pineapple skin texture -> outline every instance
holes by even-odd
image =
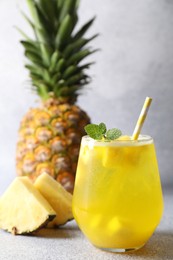
[[[71,193],[73,192],[76,170],[80,146],[81,137],[85,134],[84,130],[84,126],[90,123],[90,120],[87,114],[76,105],[65,100],[62,100],[54,98],[50,98],[42,104],[39,108],[31,108],[23,118],[20,125],[16,153],[16,168],[18,176],[27,176],[34,182],[41,173],[45,172],[61,183],[64,188]]]

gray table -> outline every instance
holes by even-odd
[[[152,237],[144,247],[137,252],[126,254],[117,254],[105,252],[96,248],[90,244],[80,231],[75,221],[70,222],[61,229],[53,230],[41,229],[36,236],[14,236],[1,230],[0,233],[0,260],[49,260],[86,260],[111,260],[109,259],[127,260],[131,259],[136,260],[140,260],[145,259],[150,260],[173,260],[173,192],[167,191],[164,196],[165,204],[165,209],[163,218],[159,226]]]

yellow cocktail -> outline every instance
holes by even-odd
[[[137,249],[144,245],[151,236],[159,223],[163,212],[163,199],[157,162],[153,139],[148,136],[140,136],[137,141],[125,140],[117,140],[109,142],[103,141],[97,141],[85,135],[82,140],[77,171],[73,200],[73,214],[81,230],[91,242],[91,243],[100,248],[118,252],[122,252]]]

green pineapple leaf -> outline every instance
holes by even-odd
[[[60,22],[63,21],[67,14],[68,16],[68,14],[73,15],[76,11],[76,6],[77,0],[65,0],[64,2],[64,6],[63,4],[62,7],[61,13],[59,18]]]
[[[29,16],[22,12],[24,18],[32,29],[34,34],[33,39],[29,37],[20,29],[18,29],[24,38],[21,42],[25,50],[25,55],[28,60],[26,67],[29,71],[29,75],[31,79],[33,87],[40,97],[44,99],[53,93],[55,97],[68,97],[71,101],[75,100],[78,95],[82,93],[83,87],[90,82],[90,77],[84,72],[95,62],[82,63],[84,59],[98,50],[92,50],[86,45],[98,36],[98,34],[96,34],[86,39],[85,34],[93,24],[95,17],[91,19],[76,31],[76,26],[78,22],[78,14],[79,0],[26,0],[31,15]]]
[[[57,50],[52,54],[50,62],[50,67],[49,69],[52,73],[55,69],[56,65],[57,64],[59,59],[60,59],[60,54]]]
[[[39,54],[34,53],[36,52],[28,51],[26,49],[25,54],[25,56],[34,64],[36,64],[42,66],[43,64]]]
[[[37,55],[39,55],[39,45],[37,43],[26,41],[21,41],[21,44],[25,47],[26,51],[29,51],[36,54]]]
[[[37,66],[37,67],[34,65],[26,64],[25,67],[30,70],[31,73],[34,73],[39,76],[42,77],[43,73],[43,69],[41,69],[41,68]]]
[[[68,41],[70,36],[73,29],[72,18],[71,16],[67,14],[62,23],[60,27],[56,37],[55,42],[57,49],[61,47],[65,44],[66,41]]]
[[[67,63],[68,67],[69,66],[72,64],[77,64],[83,60],[83,59],[92,54],[95,52],[96,52],[96,50],[92,51],[91,51],[87,49],[83,50],[82,50],[77,53],[76,53],[70,57]]]
[[[26,14],[22,11],[21,12],[21,13],[24,18],[32,28],[35,32],[35,25],[34,24]]]
[[[74,39],[75,40],[80,38],[83,37],[83,36],[91,26],[95,20],[96,18],[97,17],[93,17],[92,19],[87,22],[87,23],[83,25],[81,29],[75,34]]]
[[[66,67],[68,68],[64,71],[63,76],[64,79],[67,79],[71,76],[77,71],[78,67],[74,65],[70,65],[72,66]]]
[[[51,27],[53,27],[54,29],[55,23],[56,15],[58,15],[58,7],[56,3],[56,1],[40,0],[39,0],[38,4],[37,4],[40,8],[49,22],[50,22]]]
[[[22,30],[16,26],[15,25],[15,29],[29,42],[33,42],[33,40],[24,33],[23,30]]]
[[[72,55],[74,53],[78,52],[88,43],[94,39],[99,35],[97,34],[91,37],[92,38],[86,39],[82,38],[78,39],[72,43],[68,45],[66,49],[64,51],[64,55],[67,60],[71,54]]]
[[[62,72],[64,70],[65,64],[65,60],[63,58],[59,60],[56,66],[57,73],[58,72]]]

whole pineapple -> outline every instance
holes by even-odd
[[[78,157],[80,141],[84,133],[84,126],[90,122],[88,115],[75,104],[78,96],[84,85],[89,82],[89,77],[84,71],[90,67],[91,63],[80,63],[86,57],[94,52],[85,45],[98,35],[95,35],[91,38],[84,38],[85,33],[92,24],[94,20],[93,18],[75,33],[75,29],[78,19],[77,13],[79,0],[26,0],[30,9],[32,21],[24,14],[24,16],[31,26],[35,35],[34,39],[30,39],[27,35],[20,31],[26,39],[21,42],[25,49],[25,55],[29,62],[26,66],[29,72],[33,87],[41,99],[41,107],[30,109],[21,122],[19,133],[19,140],[17,144],[16,165],[18,176],[27,175],[34,181],[41,173],[45,172],[49,174],[63,185],[68,191],[72,192],[73,188]]]

